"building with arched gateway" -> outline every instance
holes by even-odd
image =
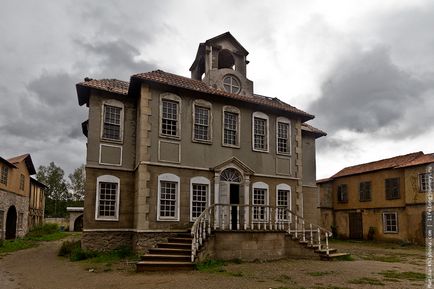
[[[36,173],[30,154],[26,154],[7,159],[0,157],[0,239],[14,239],[17,237],[22,237],[26,235],[29,229],[35,226],[43,224],[44,214],[44,191],[46,186],[30,176]]]

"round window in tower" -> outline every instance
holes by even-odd
[[[241,88],[240,82],[235,76],[231,75],[226,75],[223,80],[223,81],[224,90],[227,92],[237,94],[240,92]]]

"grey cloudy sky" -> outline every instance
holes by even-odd
[[[249,52],[248,77],[255,82],[255,93],[277,97],[317,116],[312,124],[326,131],[328,136],[318,141],[317,152],[318,178],[327,177],[345,166],[416,151],[434,152],[434,32],[434,3],[428,0],[340,1],[175,1],[71,1],[23,1],[2,0],[0,15],[0,156],[7,157],[30,152],[37,167],[54,161],[69,173],[85,161],[85,138],[81,133],[80,123],[86,119],[86,108],[78,106],[74,85],[87,76],[94,78],[115,78],[126,80],[135,73],[158,69],[187,76],[199,43],[229,30]]]

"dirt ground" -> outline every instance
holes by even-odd
[[[15,252],[11,254],[0,256],[0,288],[9,289],[74,289],[81,288],[90,289],[127,288],[182,289],[221,289],[259,288],[264,289],[303,289],[385,288],[401,289],[425,288],[425,280],[420,277],[420,273],[425,273],[425,249],[420,247],[402,247],[396,244],[380,244],[336,242],[331,245],[341,251],[350,252],[354,260],[350,261],[329,261],[290,259],[260,263],[229,263],[218,272],[211,273],[195,271],[154,273],[134,273],[134,264],[123,262],[111,265],[105,264],[93,264],[85,261],[79,262],[71,262],[67,259],[58,257],[57,253],[62,241],[44,242],[38,247]]]

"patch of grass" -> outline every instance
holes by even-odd
[[[403,261],[401,258],[395,255],[365,255],[367,256],[362,256],[360,257],[364,260],[368,260],[384,262],[393,263],[398,263]]]
[[[425,273],[412,272],[406,271],[408,272],[401,272],[394,270],[387,270],[389,271],[385,271],[378,273],[381,275],[385,277],[385,278],[394,279],[400,279],[412,281],[423,281],[427,278]]]
[[[211,259],[204,262],[195,264],[195,269],[201,272],[216,273],[226,272],[226,270],[227,269],[223,268],[226,264],[223,260],[215,260]]]
[[[385,285],[381,280],[374,278],[365,277],[361,278],[355,279],[348,281],[348,283],[355,284],[365,284],[374,285],[383,286]]]
[[[0,247],[0,254],[13,252],[37,246],[39,242],[46,241],[52,241],[61,239],[69,235],[65,232],[60,232],[58,226],[55,224],[43,224],[45,225],[38,226],[29,231],[25,238],[18,238],[14,240],[4,240]]]
[[[0,246],[0,254],[13,252],[16,251],[25,249],[33,247],[36,245],[34,241],[30,240],[22,239],[18,239],[14,240],[4,240],[2,244],[2,246]]]
[[[311,276],[317,277],[322,276],[329,275],[334,273],[334,271],[319,271],[317,272],[308,272],[307,274]]]

